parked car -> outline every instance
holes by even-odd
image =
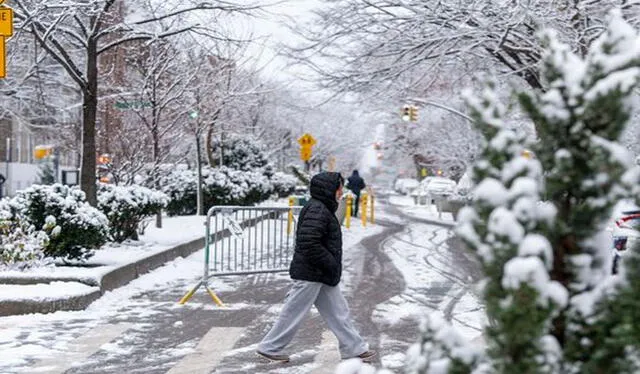
[[[417,188],[420,184],[418,180],[410,178],[400,178],[396,180],[394,187],[395,191],[401,194],[406,195],[410,193],[413,189]]]
[[[428,177],[421,182],[421,186],[429,195],[434,196],[447,196],[453,194],[455,190],[456,186],[456,182],[448,178],[442,177]]]
[[[617,274],[618,264],[623,252],[640,240],[640,209],[634,209],[632,210],[627,210],[622,212],[612,229],[612,235],[614,252],[613,273]]]

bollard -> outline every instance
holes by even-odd
[[[370,207],[371,211],[370,216],[370,222],[371,224],[375,224],[374,206],[375,197],[372,192],[372,194],[370,196],[371,201],[371,205]]]
[[[287,231],[287,235],[290,236],[292,232],[293,226],[293,209],[290,207],[293,207],[295,202],[295,198],[293,197],[289,197],[289,204],[290,208],[288,212]]]
[[[351,220],[351,216],[353,199],[351,195],[347,195],[346,198],[345,222],[345,226],[348,230],[350,228]]]
[[[366,227],[367,221],[367,206],[368,206],[367,202],[368,198],[368,194],[365,192],[366,193],[362,193],[361,200],[361,210],[360,208],[361,213],[362,223],[363,227]]]

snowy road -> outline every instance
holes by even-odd
[[[332,373],[339,360],[336,341],[314,310],[289,348],[293,361],[286,365],[266,363],[255,355],[256,344],[275,320],[289,285],[287,274],[216,278],[211,283],[226,304],[226,308],[216,308],[204,293],[199,293],[185,306],[178,306],[176,302],[195,280],[201,265],[201,254],[176,261],[131,283],[96,302],[86,311],[0,318],[0,372],[5,373],[255,373]],[[378,365],[400,372],[407,348],[417,340],[419,320],[426,314],[437,311],[442,313],[472,339],[479,336],[485,314],[471,286],[478,278],[477,266],[464,251],[447,228],[411,219],[396,208],[381,204],[377,225],[366,229],[356,227],[345,233],[345,271],[343,285],[357,326],[373,348],[380,351]]]

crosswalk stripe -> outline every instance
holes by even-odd
[[[336,368],[341,359],[338,349],[338,341],[334,334],[328,330],[323,331],[320,347],[320,351],[315,358],[314,363],[319,365],[319,367],[312,371],[311,374],[331,374],[335,373]]]
[[[216,365],[220,363],[225,353],[229,351],[234,345],[243,332],[244,328],[221,328],[215,327],[210,329],[204,337],[200,341],[195,352],[186,356],[176,365],[165,374],[208,374],[212,372]]]
[[[75,363],[78,364],[99,350],[101,346],[111,341],[133,326],[129,323],[100,325],[92,329],[69,344],[67,351],[53,357],[42,360],[36,364],[36,367],[32,369],[32,372],[40,374],[61,374],[73,367]]]

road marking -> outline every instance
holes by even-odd
[[[319,367],[311,372],[311,374],[331,374],[335,373],[337,367],[341,360],[338,348],[338,343],[337,339],[331,331],[325,330],[322,335],[320,347],[320,351],[316,356],[314,361]]]
[[[206,335],[200,341],[195,352],[186,356],[176,365],[165,374],[208,374],[212,372],[216,365],[220,363],[225,354],[230,350],[243,332],[244,328],[215,327],[210,329]]]
[[[36,364],[37,366],[31,371],[40,374],[61,374],[72,368],[75,364],[79,364],[96,352],[105,344],[111,341],[133,326],[131,323],[122,323],[120,324],[112,324],[96,326],[85,334],[76,339],[67,346],[67,351],[53,357],[42,360]]]

